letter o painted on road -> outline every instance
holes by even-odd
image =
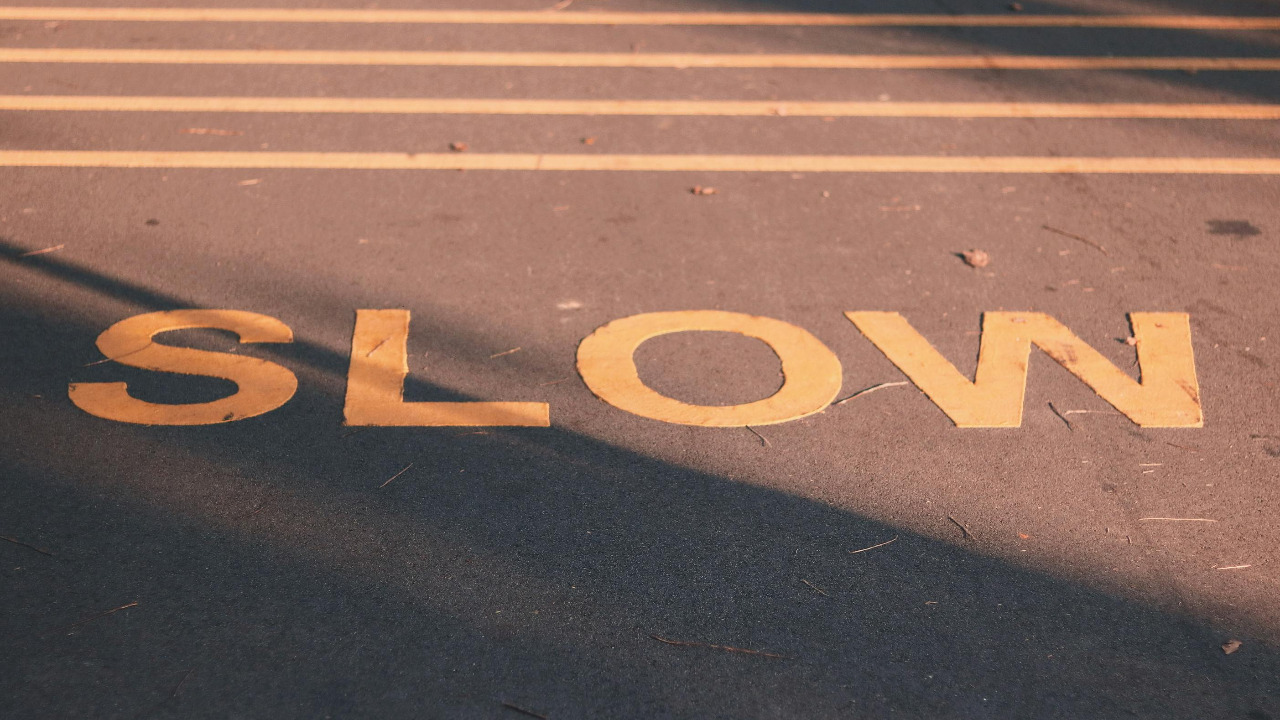
[[[807,330],[776,319],[729,312],[704,310],[648,313],[615,320],[597,329],[580,343],[577,355],[577,369],[589,389],[606,403],[636,415],[665,422],[706,427],[736,427],[782,423],[819,412],[833,401],[841,388],[842,368],[835,354]],[[686,331],[715,331],[736,333],[765,342],[781,360],[784,385],[772,396],[755,402],[729,406],[705,406],[688,404],[663,395],[649,388],[639,377],[633,354],[643,342],[661,335]]]

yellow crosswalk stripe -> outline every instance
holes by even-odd
[[[1280,119],[1280,104],[1213,104],[979,102],[659,100],[625,99],[610,100],[554,99],[311,97],[254,97],[9,95],[0,97],[0,110],[43,111],[300,113],[393,114],[568,115],[651,116],[919,117],[940,118],[1100,118],[1220,119],[1239,120]]]
[[[1256,71],[1280,71],[1280,58],[1144,57],[988,55],[899,55],[628,53],[552,52],[465,52],[443,51],[171,49],[83,48],[0,48],[0,63],[181,64],[260,65],[433,66],[655,68],[861,69],[1121,70]]]
[[[121,168],[420,170],[732,172],[933,173],[1004,173],[1209,174],[1280,175],[1280,158],[1189,157],[897,156],[717,155],[641,155],[505,153],[483,154],[441,153],[280,152],[69,151],[0,151],[0,167]]]
[[[539,25],[721,25],[725,26],[932,27],[1023,27],[1134,28],[1214,30],[1280,30],[1280,18],[1251,16],[1241,17],[1186,15],[977,15],[901,14],[838,14],[714,12],[558,12],[532,11],[303,8],[176,8],[90,7],[0,7],[0,20],[171,22],[363,23],[386,24],[496,24]]]

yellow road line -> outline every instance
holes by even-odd
[[[540,115],[691,116],[896,117],[979,118],[1131,118],[1251,120],[1280,119],[1280,104],[1054,103],[984,102],[886,102],[675,100],[568,100],[540,99],[428,98],[290,97],[79,96],[12,96],[0,96],[0,110],[41,111],[306,113]]]
[[[651,68],[940,69],[1059,70],[1197,70],[1280,71],[1280,58],[1142,57],[971,55],[710,54],[682,53],[453,52],[444,51],[163,49],[85,48],[0,48],[0,63],[182,64],[257,65],[437,66]]]
[[[0,151],[0,167],[124,168],[432,170],[728,172],[953,173],[1056,173],[1221,174],[1280,175],[1280,158],[1173,157],[863,156],[661,155],[389,153],[327,152],[181,152],[159,151]]]
[[[1088,16],[1046,15],[835,14],[719,12],[576,12],[293,8],[178,8],[0,7],[0,20],[175,22],[218,22],[448,24],[593,25],[695,25],[872,27],[876,26],[955,27],[1104,27],[1213,30],[1280,30],[1280,18],[1179,15],[1110,15]]]

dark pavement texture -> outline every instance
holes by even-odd
[[[0,534],[50,552],[0,541],[0,716],[13,718],[520,717],[507,703],[550,717],[1074,717],[1280,718],[1278,342],[1280,189],[1274,176],[947,175],[0,169],[0,434]],[[593,398],[573,369],[577,343],[602,323],[641,312],[711,308],[775,317],[809,329],[842,359],[845,394],[903,377],[841,314],[852,310],[899,310],[963,372],[973,374],[982,311],[1021,309],[1052,314],[1123,369],[1136,375],[1126,312],[1190,312],[1206,421],[1203,429],[1139,429],[1039,352],[1032,361],[1021,429],[959,430],[915,387],[892,387],[797,422],[749,430],[678,427],[630,416]],[[1275,121],[419,116],[0,112],[0,149],[442,151],[459,140],[476,152],[1005,155],[1276,156]],[[1275,73],[838,71],[473,68],[311,68],[13,65],[0,72],[0,94],[309,95],[392,97],[662,98],[1277,103]],[[1278,33],[1049,29],[399,26],[0,22],[2,47],[258,47],[489,50],[1078,54],[1277,56]],[[88,416],[66,400],[68,382],[126,380],[140,398],[193,403],[231,392],[230,383],[96,364],[95,336],[132,314],[177,308],[235,308],[277,316],[294,330],[296,343],[238,349],[294,369],[301,388],[284,408],[251,420],[200,428],[133,427]],[[550,402],[552,428],[343,428],[342,403],[355,309],[411,309],[409,400],[521,400]],[[689,403],[730,404],[766,397],[779,386],[778,361],[762,344],[705,332],[653,339],[636,356],[645,381]],[[570,11],[641,9],[1005,13],[1007,2],[579,2]],[[1096,2],[1024,2],[1027,12],[1143,12],[1277,15],[1276,2]],[[186,331],[164,341],[227,351],[228,334]],[[781,658],[661,643],[650,636],[769,652]],[[988,251],[992,265],[975,271],[955,256],[970,247]],[[1140,523],[1150,516],[1212,518],[1216,523]],[[509,1],[485,7],[535,10],[547,3]],[[187,128],[222,128],[241,135],[191,135]],[[1042,226],[1092,239],[1108,254]],[[1049,407],[1077,409],[1068,427]]]

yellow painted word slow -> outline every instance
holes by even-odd
[[[782,423],[820,412],[839,395],[843,371],[838,357],[812,333],[781,320],[738,313],[706,310],[648,313],[616,320],[597,329],[579,344],[576,367],[584,383],[600,399],[617,408],[652,420],[701,427],[738,427]],[[1136,424],[1145,427],[1202,427],[1203,420],[1188,314],[1136,312],[1129,314],[1141,377],[1135,381],[1050,315],[1033,312],[985,312],[975,379],[969,380],[897,312],[845,312],[852,324],[960,428],[1007,428],[1020,427],[1031,347],[1038,347]],[[69,385],[69,399],[86,412],[108,420],[147,425],[199,426],[237,421],[265,414],[289,402],[299,385],[293,372],[277,363],[231,354],[155,343],[156,335],[176,330],[204,328],[233,332],[241,343],[292,343],[292,331],[278,319],[242,310],[194,309],[143,314],[115,323],[98,337],[97,346],[107,359],[136,369],[225,379],[237,385],[236,393],[210,402],[179,404],[153,403],[131,396],[124,382],[82,382]],[[406,402],[404,398],[410,313],[403,309],[357,309],[344,410],[347,426],[550,426],[549,404],[541,402]],[[692,331],[733,332],[765,342],[780,360],[785,381],[774,396],[728,407],[692,405],[660,394],[641,381],[633,356],[642,343],[659,335]]]

